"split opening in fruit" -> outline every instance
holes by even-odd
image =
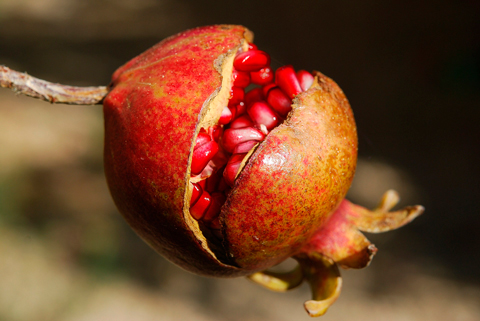
[[[219,214],[240,172],[255,149],[273,129],[282,124],[292,109],[292,99],[300,93],[309,89],[314,82],[314,78],[312,74],[304,70],[295,71],[291,65],[282,66],[274,71],[270,66],[270,56],[265,52],[260,50],[253,44],[248,44],[248,49],[240,50],[233,59],[233,68],[231,72],[231,83],[229,99],[223,108],[217,123],[202,127],[196,138],[192,156],[190,186],[191,190],[190,209],[190,215],[219,238],[222,238]]]

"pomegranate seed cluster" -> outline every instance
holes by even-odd
[[[307,90],[313,84],[314,78],[311,73],[301,70],[297,72],[289,65],[278,68],[274,73],[270,66],[270,56],[265,52],[260,50],[253,44],[249,44],[249,50],[238,53],[234,60],[232,77],[233,83],[228,104],[223,110],[217,125],[207,128],[202,128],[197,136],[191,163],[192,187],[192,196],[190,202],[190,213],[194,219],[201,222],[219,236],[220,225],[218,217],[221,209],[240,169],[242,162],[250,150],[265,138],[270,131],[283,122],[285,118],[291,110],[292,99],[301,92]],[[245,93],[247,86],[255,87]]]

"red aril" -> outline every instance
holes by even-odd
[[[233,186],[236,176],[240,168],[241,163],[246,155],[247,154],[234,154],[229,160],[224,171],[223,178],[224,176],[225,181],[229,186]]]
[[[231,153],[234,149],[236,145],[250,140],[257,141],[261,141],[266,137],[263,133],[257,129],[252,127],[247,127],[245,128],[236,128],[232,129],[232,128],[228,129],[224,132],[223,141],[223,146],[225,150]]]
[[[254,88],[245,94],[245,106],[247,107],[253,103],[257,101],[259,101],[263,100],[264,94],[263,96],[262,89],[263,88]]]
[[[278,68],[275,73],[275,81],[278,86],[291,98],[293,98],[301,92],[302,92],[302,89],[296,75],[295,71],[292,66],[289,65]]]
[[[259,142],[255,141],[247,141],[236,145],[234,150],[233,153],[234,154],[240,154],[247,153]]]
[[[235,109],[235,116],[234,118],[244,114],[246,113],[246,107],[245,102],[242,102],[238,104]],[[246,101],[246,98],[245,99]]]
[[[269,92],[273,89],[276,88],[278,88],[277,84],[273,83],[269,83],[271,84],[268,84],[262,87],[262,93],[263,97],[267,97]]]
[[[270,57],[267,53],[260,50],[255,49],[239,53],[235,58],[233,65],[236,70],[243,71],[249,71],[247,72],[257,71],[270,65]]]
[[[201,173],[208,163],[215,155],[219,149],[218,144],[214,141],[209,141],[201,146],[194,150],[192,158],[191,171],[193,175],[197,175]]]
[[[202,219],[203,220],[208,223],[209,222],[216,218],[219,214],[222,206],[225,202],[226,198],[224,194],[219,192],[217,192],[211,194],[211,198],[212,200],[210,205],[208,209],[204,215]]]
[[[223,134],[224,130],[222,126],[218,125],[210,127],[208,133],[214,141],[218,143]]]
[[[280,121],[279,117],[265,101],[259,101],[261,102],[256,102],[251,105],[247,110],[248,114],[255,124],[259,125],[264,124],[269,131],[278,125]]]
[[[233,86],[243,88],[247,87],[250,83],[250,73],[246,72],[239,71],[234,69],[232,74],[233,82]]]
[[[241,104],[236,105],[238,106],[232,107],[228,107],[228,109],[229,109],[232,116],[231,120],[232,118],[232,120],[236,118],[237,116],[238,118],[237,111],[237,107]]]
[[[266,67],[259,70],[260,71],[250,72],[250,74],[251,82],[254,84],[263,86],[273,82],[274,78],[274,75],[272,70],[270,67]]]
[[[211,141],[211,137],[204,131],[199,133],[196,139],[196,143],[194,149],[196,149],[201,146],[210,141]]]
[[[255,125],[249,116],[250,115],[242,115],[234,120],[230,125],[230,128],[232,129],[239,128],[252,127]]]
[[[204,190],[199,198],[195,204],[190,208],[190,212],[193,218],[197,220],[201,220],[210,205],[211,201],[211,197],[209,193],[208,192]]]
[[[312,85],[314,81],[314,78],[312,74],[304,70],[300,70],[296,72],[297,78],[303,91],[305,91],[309,89]]]
[[[221,116],[219,120],[219,124],[221,125],[225,125],[231,122],[231,121],[234,117],[234,115],[229,107],[224,107]]]
[[[244,89],[242,88],[233,86],[231,89],[231,94],[229,102],[229,106],[235,106],[241,102],[244,101]]]
[[[277,87],[272,89],[268,92],[267,99],[268,104],[277,112],[283,117],[287,117],[285,116],[291,111],[292,107],[291,108],[292,100],[279,88]]]
[[[198,184],[196,183],[192,183],[193,188],[192,189],[192,196],[190,202],[190,206],[193,206],[198,200],[203,192],[203,191],[202,187]]]

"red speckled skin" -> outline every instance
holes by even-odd
[[[284,123],[273,130],[255,152],[237,179],[221,215],[226,237],[229,254],[241,268],[256,270],[264,269],[278,263],[291,256],[301,249],[324,223],[346,195],[354,175],[357,156],[357,138],[354,117],[347,100],[340,88],[330,79],[320,73],[315,73],[319,81],[318,85],[299,95],[294,101],[294,109]]]
[[[129,62],[114,73],[111,90],[104,102],[106,136],[105,141],[105,167],[107,179],[114,200],[121,213],[137,233],[157,251],[173,262],[192,272],[203,275],[228,277],[246,275],[269,267],[298,252],[320,227],[345,196],[354,174],[357,151],[357,141],[354,119],[348,103],[342,92],[332,80],[318,73],[319,85],[295,98],[295,108],[285,123],[273,130],[256,150],[237,180],[220,216],[224,231],[225,255],[230,256],[239,267],[220,262],[201,246],[198,239],[184,220],[183,211],[189,154],[193,148],[194,136],[204,104],[220,88],[222,79],[215,65],[219,56],[238,49],[248,30],[240,26],[210,26],[191,30],[167,39]]]
[[[247,29],[240,26],[212,26],[194,29],[166,39],[118,69],[112,76],[112,89],[104,101],[105,127],[105,166],[108,185],[117,207],[130,225],[146,242],[168,259],[194,273],[219,276],[244,275],[249,273],[220,263],[201,247],[197,239],[183,219],[183,210],[188,160],[195,131],[203,105],[221,85],[222,77],[215,68],[215,60],[229,51],[238,49]]]

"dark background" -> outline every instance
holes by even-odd
[[[373,206],[385,189],[396,188],[403,197],[401,205],[423,204],[426,208],[426,213],[408,226],[385,235],[368,235],[380,250],[371,267],[364,271],[346,271],[345,300],[341,297],[325,318],[338,319],[353,317],[363,320],[394,320],[406,316],[413,320],[478,320],[480,293],[479,131],[480,107],[480,2],[472,0],[440,1],[260,1],[48,0],[1,0],[0,5],[0,63],[50,81],[76,85],[107,85],[112,72],[120,65],[165,37],[196,26],[220,23],[243,24],[255,32],[255,44],[271,54],[274,66],[292,63],[297,69],[318,70],[333,78],[342,88],[351,102],[359,129],[360,157],[358,173],[349,197],[362,205]],[[0,96],[0,273],[0,320],[29,320],[30,315],[17,305],[25,302],[42,320],[87,319],[100,320],[132,314],[137,320],[189,318],[193,320],[291,320],[304,318],[301,303],[308,298],[307,288],[286,296],[268,293],[242,280],[215,281],[190,275],[158,257],[131,232],[112,205],[103,179],[101,107],[55,106],[14,95],[3,89]]]

